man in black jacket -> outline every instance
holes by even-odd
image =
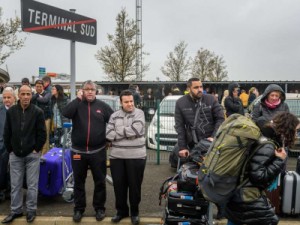
[[[16,218],[23,216],[23,181],[24,173],[26,170],[27,195],[26,202],[27,214],[26,218],[28,222],[33,222],[36,216],[38,190],[38,186],[40,165],[40,152],[46,140],[46,134],[44,118],[42,110],[30,103],[32,96],[31,87],[24,85],[19,88],[19,100],[18,104],[13,106],[7,111],[4,135],[4,143],[9,154],[11,186],[11,212],[1,223],[10,223]]]
[[[190,78],[187,83],[187,87],[190,93],[186,95],[177,100],[175,108],[175,128],[178,134],[178,138],[179,154],[180,157],[186,157],[189,153],[189,149],[191,149],[202,139],[206,139],[209,141],[213,141],[213,138],[217,130],[221,124],[224,120],[224,115],[223,110],[221,106],[218,102],[215,97],[209,94],[203,94],[203,89],[202,82],[197,78]],[[194,136],[194,138],[190,137]]]
[[[88,168],[90,168],[93,176],[94,184],[93,206],[96,213],[96,220],[100,221],[104,219],[105,215],[106,189],[106,185],[105,181],[106,175],[106,126],[113,111],[108,105],[100,100],[96,99],[96,84],[89,80],[83,84],[83,89],[77,92],[77,97],[64,108],[63,115],[67,118],[72,119],[73,126],[71,138],[72,140],[72,165],[75,184],[74,187],[74,204],[75,202],[73,221],[76,222],[80,222],[86,207],[85,184]]]

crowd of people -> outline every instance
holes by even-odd
[[[23,177],[26,172],[27,193],[26,200],[26,216],[27,222],[33,222],[36,216],[40,157],[50,149],[50,142],[60,148],[60,138],[62,134],[62,126],[65,121],[72,121],[73,126],[72,131],[71,159],[74,178],[74,209],[73,222],[81,222],[86,206],[86,199],[85,184],[89,168],[94,182],[93,204],[96,220],[101,222],[105,217],[106,187],[105,179],[107,171],[106,163],[107,155],[106,149],[110,147],[110,166],[114,186],[116,214],[110,219],[114,223],[118,223],[124,218],[130,216],[133,225],[139,224],[139,205],[141,201],[141,190],[146,162],[145,129],[145,113],[141,108],[141,98],[152,101],[159,96],[163,98],[163,87],[154,92],[149,88],[142,97],[136,85],[130,85],[128,90],[123,90],[119,96],[122,108],[115,112],[103,101],[96,99],[97,85],[89,80],[83,83],[74,100],[69,101],[61,85],[52,85],[49,76],[42,79],[36,80],[34,90],[30,87],[28,78],[22,79],[22,86],[16,91],[8,87],[3,90],[3,104],[0,108],[0,137],[4,137],[0,144],[0,171],[4,171],[10,161],[11,197],[11,213],[3,219],[1,223],[9,223],[19,217],[23,216]],[[285,100],[285,94],[281,87],[275,84],[270,84],[263,93],[259,102],[253,106],[253,110],[248,114],[261,129],[263,134],[277,143],[276,148],[272,145],[259,149],[250,162],[247,173],[250,179],[245,187],[250,187],[258,190],[258,198],[251,203],[241,201],[238,195],[227,204],[219,207],[219,212],[224,214],[229,220],[228,224],[278,224],[278,219],[268,202],[264,200],[263,191],[272,180],[281,173],[285,166],[287,154],[283,146],[291,146],[295,140],[296,129],[299,129],[299,122],[296,116],[290,113]],[[184,95],[176,102],[175,111],[175,128],[178,134],[179,157],[187,157],[192,149],[196,148],[202,138],[212,142],[219,127],[226,118],[235,113],[243,115],[248,113],[249,105],[259,96],[258,91],[254,86],[249,90],[248,94],[235,82],[230,83],[221,102],[214,94],[209,94],[203,88],[202,82],[197,78],[192,78],[187,81],[187,88]],[[0,176],[0,189],[6,189],[4,180]],[[173,94],[179,94],[179,88],[175,86],[172,89]],[[260,209],[258,213],[253,209]]]

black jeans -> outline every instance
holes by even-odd
[[[80,154],[80,159],[75,160],[76,156],[73,155],[77,155],[73,151],[71,155],[72,157],[72,163],[74,179],[74,205],[75,203],[74,211],[79,211],[84,212],[86,207],[86,200],[85,183],[87,175],[88,168],[90,168],[93,177],[94,183],[93,206],[95,211],[100,210],[105,211],[106,193],[106,181],[105,181],[107,169],[106,166],[106,151],[104,148],[102,151],[92,154]]]
[[[129,215],[129,208],[127,202],[127,196],[129,191],[130,215],[133,216],[139,216],[139,204],[141,200],[141,187],[143,179],[145,166],[147,161],[144,159],[110,159],[110,168],[112,176],[115,196],[115,203],[118,215],[127,216]]]

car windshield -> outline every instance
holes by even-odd
[[[166,101],[163,101],[161,105],[160,106],[160,115],[169,115],[173,116],[175,113],[175,108],[176,100],[170,100]]]

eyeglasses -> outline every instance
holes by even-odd
[[[89,92],[87,91],[95,92],[97,90],[95,89],[84,89],[82,90]]]

